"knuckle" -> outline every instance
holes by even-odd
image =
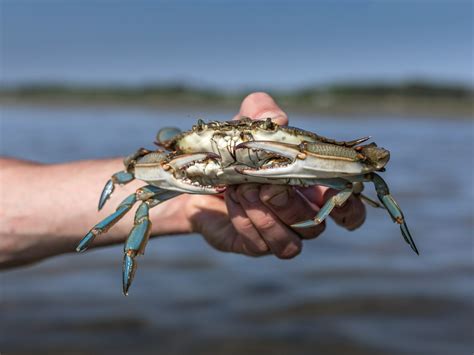
[[[269,216],[268,216],[261,219],[256,226],[258,230],[262,231],[263,233],[268,232],[274,229],[277,223],[275,219]]]
[[[283,210],[280,214],[283,219],[288,223],[286,224],[291,224],[299,222],[303,220],[309,219],[314,217],[314,215],[310,213],[308,213],[307,209],[303,209],[298,206],[300,205],[294,206],[290,205],[289,207]]]
[[[266,204],[270,204],[271,206],[271,200],[276,196],[288,190],[288,189],[289,188],[284,185],[273,185],[267,184],[269,185],[262,185],[260,189],[260,195],[259,193],[260,200]]]
[[[250,219],[246,218],[242,218],[234,223],[235,228],[240,231],[245,235],[246,235],[254,230],[255,228],[253,224]]]

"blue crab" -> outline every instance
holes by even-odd
[[[124,185],[137,178],[147,183],[121,202],[114,213],[95,225],[85,236],[77,247],[77,252],[86,250],[95,237],[106,232],[138,202],[139,206],[135,214],[134,225],[125,243],[123,267],[123,293],[127,294],[137,267],[135,257],[143,253],[149,237],[151,224],[149,217],[149,209],[183,193],[200,194],[218,194],[223,192],[228,185],[247,183],[281,184],[301,186],[324,185],[340,191],[328,200],[313,219],[293,224],[292,228],[307,228],[321,223],[335,207],[341,206],[354,193],[372,206],[386,209],[393,221],[399,225],[404,239],[417,255],[418,251],[408,229],[403,213],[391,194],[387,185],[377,172],[384,172],[390,156],[389,152],[373,143],[361,145],[371,137],[366,137],[349,141],[337,141],[297,128],[280,126],[269,119],[259,121],[243,118],[235,121],[214,121],[206,123],[201,120],[188,131],[182,132],[175,128],[164,128],[158,132],[156,142],[160,149],[152,151],[142,148],[124,160],[125,170],[114,174],[106,184],[100,197],[98,208],[102,208],[111,195],[116,185]],[[373,183],[380,203],[362,194],[365,181]]]

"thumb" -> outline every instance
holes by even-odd
[[[259,119],[264,119],[270,117],[276,123],[280,125],[288,125],[288,117],[286,113],[281,109],[270,95],[266,93],[262,92],[256,92],[248,95],[242,102],[239,113],[233,119],[239,119],[242,117],[247,117],[258,120]]]

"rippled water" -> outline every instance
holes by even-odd
[[[283,261],[270,257],[255,259],[213,251],[198,235],[156,239],[150,242],[129,298],[121,295],[121,247],[98,250],[86,254],[57,257],[34,266],[1,273],[1,319],[0,350],[7,353],[73,353],[252,354],[376,353],[399,354],[467,354],[473,351],[473,196],[473,125],[471,120],[395,117],[380,119],[309,117],[291,117],[291,123],[341,140],[370,135],[393,154],[385,176],[405,213],[421,254],[418,258],[402,240],[398,229],[383,211],[370,209],[367,223],[357,231],[347,232],[329,223],[325,235],[304,245],[303,253],[294,260]],[[129,108],[70,108],[2,107],[1,130],[1,154],[49,162],[125,155],[153,141],[156,130],[166,124],[187,128],[199,117],[207,119],[228,119],[233,112],[208,112],[204,110],[152,111]]]

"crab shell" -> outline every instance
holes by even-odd
[[[269,119],[258,121],[244,118],[236,121],[213,121],[206,123],[200,120],[190,131],[182,132],[173,128],[167,128],[160,130],[157,136],[157,144],[173,153],[165,159],[145,156],[135,164],[135,177],[162,187],[164,176],[172,175],[179,186],[178,190],[185,192],[195,192],[212,191],[212,187],[219,186],[220,190],[227,185],[246,183],[250,182],[261,183],[303,185],[311,185],[315,180],[363,174],[383,169],[389,159],[389,152],[373,144],[358,146],[369,138],[367,137],[350,141],[337,141],[297,128],[280,126]],[[177,189],[171,185],[169,189]],[[165,174],[163,166],[167,169]]]

